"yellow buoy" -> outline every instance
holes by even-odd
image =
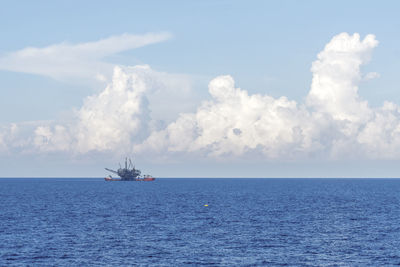
[[[203,205],[206,207],[208,207],[208,204]]]

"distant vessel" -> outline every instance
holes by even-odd
[[[128,158],[126,158],[125,161],[125,168],[121,168],[121,165],[120,168],[116,171],[115,171],[111,169],[105,168],[106,170],[118,175],[121,178],[113,178],[110,174],[108,177],[104,178],[106,182],[107,181],[153,181],[156,179],[155,178],[149,175],[141,175],[141,171],[135,168],[132,163],[130,158],[129,161],[129,166],[128,163]]]

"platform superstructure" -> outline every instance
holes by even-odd
[[[105,178],[106,181],[153,181],[156,179],[155,178],[149,175],[141,175],[141,171],[140,170],[135,168],[135,167],[132,163],[131,159],[126,158],[125,160],[125,164],[124,168],[120,167],[117,171],[107,168],[105,168],[106,170],[115,174],[119,176],[121,178],[113,178],[110,174],[110,176]]]

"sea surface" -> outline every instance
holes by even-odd
[[[101,179],[0,179],[0,266],[222,266],[400,266],[400,179],[158,179],[154,182],[106,182]]]

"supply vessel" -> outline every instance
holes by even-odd
[[[125,159],[125,165],[122,169],[120,165],[120,167],[117,171],[107,168],[104,169],[115,174],[119,176],[121,178],[113,178],[110,174],[108,177],[104,178],[106,182],[107,181],[153,181],[156,179],[150,175],[141,175],[141,171],[140,170],[135,168],[135,167],[132,163],[131,159],[129,159],[129,164],[128,162],[128,158]]]

